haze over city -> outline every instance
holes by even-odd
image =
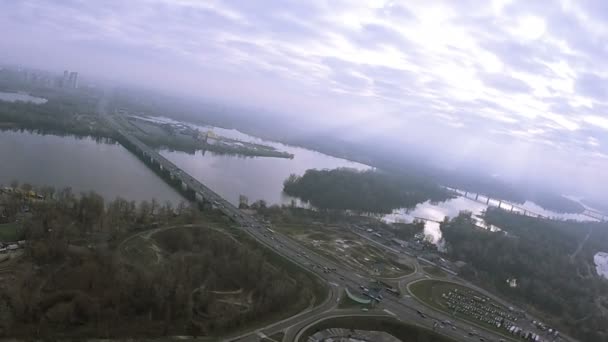
[[[565,190],[581,194],[595,190],[605,193],[607,181],[601,170],[608,166],[605,76],[606,56],[602,43],[606,39],[605,6],[602,1],[446,1],[422,2],[376,1],[147,1],[107,1],[102,4],[85,1],[48,2],[38,1],[3,2],[0,27],[5,34],[0,44],[5,61],[62,69],[69,65],[93,76],[109,78],[169,91],[181,95],[209,98],[264,109],[309,133],[328,132],[356,140],[396,143],[394,150],[419,148],[451,168],[482,161],[494,173],[511,180],[542,179],[553,182],[578,184]]]

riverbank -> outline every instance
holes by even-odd
[[[164,148],[181,151],[189,153],[194,153],[199,150],[213,152],[219,154],[230,154],[241,155],[251,157],[266,157],[285,158],[292,159],[295,155],[277,149],[271,146],[243,141],[222,136],[214,132],[212,127],[206,131],[180,122],[160,122],[150,118],[137,116],[129,116],[127,112],[122,112],[124,119],[125,128],[140,140],[149,146],[157,148]]]

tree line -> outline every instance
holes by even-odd
[[[98,97],[91,94],[66,94],[52,93],[48,98],[46,103],[38,104],[18,101],[14,102],[0,101],[0,121],[5,125],[12,124],[12,128],[19,128],[39,130],[49,133],[58,133],[90,136],[111,137],[111,132],[97,120],[96,109]]]
[[[14,263],[12,276],[0,282],[0,336],[28,338],[40,337],[79,338],[155,337],[173,335],[216,336],[242,329],[262,318],[280,316],[287,311],[301,309],[309,304],[319,284],[307,274],[278,263],[246,236],[227,228],[229,221],[216,211],[203,212],[183,202],[175,207],[169,203],[161,204],[153,200],[138,203],[119,199],[107,202],[98,194],[91,192],[75,195],[70,189],[36,188],[23,183],[17,190],[7,191],[0,196],[1,203],[12,213],[9,219],[22,221],[23,237],[27,240],[23,257]],[[144,263],[132,256],[133,251],[146,255],[146,245],[135,245],[125,250],[126,238],[137,232],[155,227],[164,227],[194,223],[203,227],[178,228],[161,231],[149,237],[160,247],[159,255]],[[223,294],[226,290],[242,293],[237,299]],[[41,196],[28,196],[30,190]],[[221,230],[208,229],[204,226],[214,226]]]
[[[564,221],[557,221],[527,217],[497,209],[488,209],[485,215],[486,222],[500,227],[503,232],[492,232],[476,227],[469,212],[441,224],[441,230],[448,248],[448,253],[452,259],[465,261],[469,264],[461,272],[463,276],[494,289],[525,307],[530,307],[550,314],[553,319],[551,323],[586,341],[608,341],[608,331],[605,322],[608,305],[608,281],[597,276],[592,256],[599,251],[605,250],[608,245],[608,227],[607,223]],[[517,287],[510,287],[506,279],[517,279]]]
[[[398,175],[376,170],[366,170],[362,171],[346,168],[338,168],[330,170],[323,170],[309,169],[302,176],[290,175],[284,182],[283,191],[287,194],[309,202],[318,209],[339,210],[350,210],[361,213],[388,213],[397,208],[410,208],[428,200],[435,201],[442,201],[450,198],[449,194],[436,184],[425,181],[417,177],[410,177],[403,175]]]

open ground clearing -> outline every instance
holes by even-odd
[[[276,228],[281,230],[299,242],[321,254],[331,260],[375,277],[386,278],[395,278],[404,276],[412,273],[415,270],[405,256],[389,253],[371,244],[355,234],[344,229],[334,226],[309,225],[297,224],[282,224]]]

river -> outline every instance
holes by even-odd
[[[150,170],[138,159],[119,144],[104,142],[99,142],[92,138],[78,138],[71,136],[42,135],[28,132],[0,131],[0,184],[9,185],[13,180],[40,186],[52,186],[57,189],[71,187],[76,192],[93,190],[109,200],[118,196],[135,201],[155,199],[162,202],[169,201],[176,204],[182,200],[181,196]]]
[[[15,102],[19,101],[24,102],[31,102],[37,104],[42,104],[47,102],[47,99],[32,96],[28,94],[24,93],[4,92],[0,92],[0,101]]]
[[[42,135],[28,132],[0,131],[0,184],[8,185],[13,180],[40,186],[48,185],[60,188],[69,186],[76,192],[95,190],[107,199],[112,199],[118,196],[131,200],[150,200],[154,197],[158,202],[170,201],[177,204],[183,198],[133,155],[119,144],[97,141],[91,138],[78,138],[71,136]],[[288,204],[293,199],[282,194],[282,183],[292,173],[301,174],[309,168],[325,168],[348,167],[361,169],[369,167],[364,165],[328,156],[317,152],[270,142],[264,142],[295,155],[293,159],[262,157],[246,157],[230,155],[218,155],[208,152],[199,151],[195,154],[171,151],[160,151],[164,156],[234,204],[238,204],[240,194],[247,196],[251,202],[262,198],[269,204]],[[262,141],[237,131],[207,127],[222,135],[249,141]]]
[[[429,201],[422,203],[411,209],[402,208],[395,210],[390,214],[383,217],[383,220],[390,223],[395,222],[410,223],[417,218],[426,219],[424,232],[433,243],[438,243],[441,239],[441,233],[438,222],[443,221],[445,217],[452,218],[456,216],[462,211],[467,211],[471,212],[478,226],[495,231],[501,230],[499,226],[489,225],[480,218],[482,214],[489,206],[496,207],[500,204],[498,201],[493,199],[487,204],[476,201],[473,199],[462,195],[457,197],[443,202],[433,203]],[[506,201],[501,201],[502,207],[509,211],[511,205],[521,208],[533,213],[547,217],[562,220],[589,221],[598,221],[589,217],[579,214],[566,214],[554,212],[543,208],[534,202],[528,201],[522,204],[513,204]],[[514,208],[514,211],[522,214],[521,209]]]
[[[39,185],[50,185],[58,188],[70,186],[75,192],[93,190],[110,200],[118,196],[131,200],[149,200],[153,198],[161,202],[168,201],[177,203],[183,199],[134,156],[120,145],[87,138],[64,137],[23,132],[1,131],[0,136],[0,184],[8,184],[13,180]],[[268,204],[288,204],[294,199],[282,193],[283,181],[292,173],[300,175],[310,168],[323,169],[343,167],[367,170],[369,166],[325,155],[318,152],[264,140],[233,130],[207,126],[196,126],[201,129],[212,130],[219,135],[245,141],[271,145],[280,150],[294,154],[293,159],[223,155],[200,151],[194,154],[165,150],[159,152],[167,158],[234,204],[238,204],[240,194],[248,197],[250,203],[263,198]],[[475,215],[480,215],[488,206],[461,196],[441,203],[424,202],[411,209],[399,209],[383,218],[386,222],[410,222],[417,217],[432,220],[426,223],[425,232],[436,242],[441,239],[439,224],[433,221],[442,221],[446,216],[453,217],[463,210],[471,211]],[[548,212],[530,201],[521,206],[545,216],[574,219],[581,217]],[[151,118],[155,120],[170,120],[165,118]],[[492,230],[499,227],[487,227]]]
[[[249,203],[260,199],[266,201],[269,205],[276,204],[289,204],[293,199],[298,205],[302,205],[299,201],[282,193],[283,182],[291,174],[301,175],[308,169],[331,169],[341,167],[346,167],[361,170],[371,168],[366,165],[326,155],[315,151],[260,139],[235,130],[206,126],[196,126],[201,129],[212,130],[218,135],[248,142],[252,142],[275,147],[278,151],[285,151],[294,155],[293,159],[265,157],[247,157],[228,155],[221,155],[208,152],[199,151],[194,154],[166,150],[159,152],[165,157],[208,186],[233,204],[238,205],[240,195],[244,195],[249,199]]]

